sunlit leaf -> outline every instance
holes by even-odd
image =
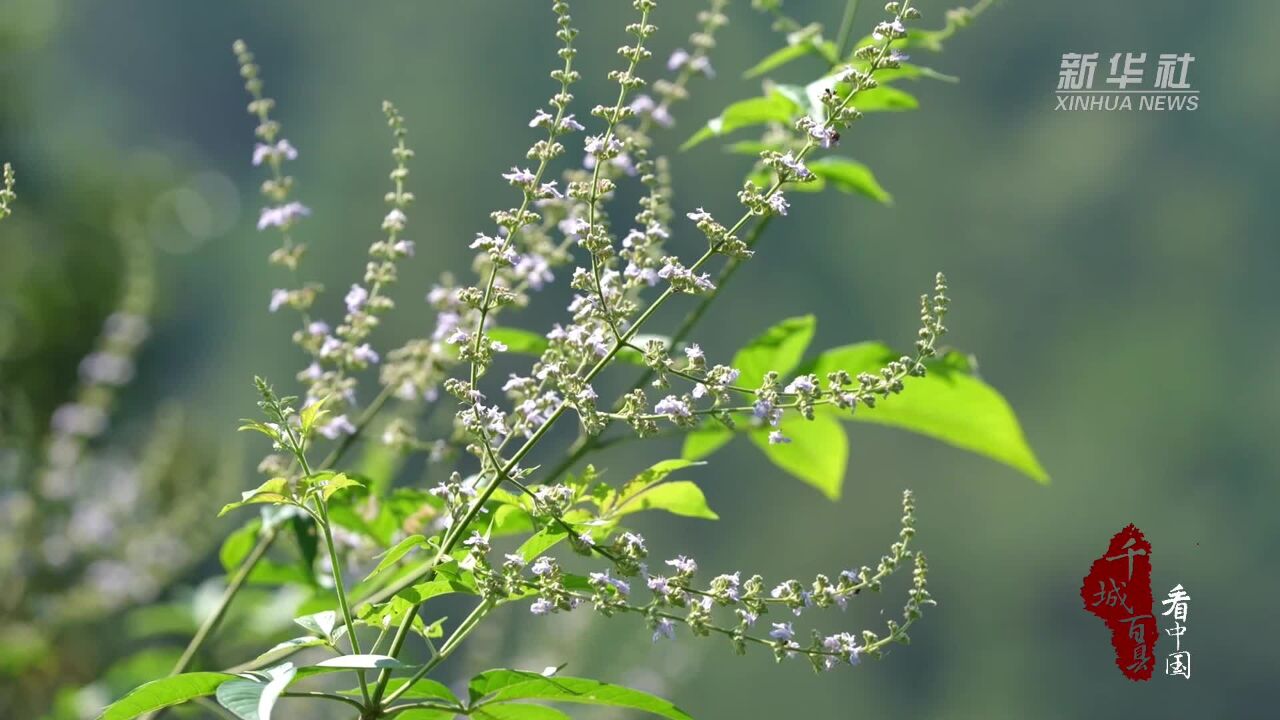
[[[808,163],[808,167],[816,175],[826,180],[832,186],[844,192],[861,194],[887,205],[892,205],[892,197],[879,183],[872,172],[867,166],[846,158],[827,156]]]
[[[744,73],[744,78],[754,78],[769,72],[793,61],[817,53],[826,58],[835,58],[838,51],[834,42],[824,41],[819,38],[809,38],[802,42],[784,47],[768,55]]]
[[[960,354],[953,354],[927,363],[928,373],[925,377],[906,378],[902,393],[878,401],[874,409],[858,408],[851,419],[903,428],[935,438],[947,443],[991,458],[1016,469],[1039,482],[1048,482],[1048,476],[1028,444],[1015,414],[1001,394],[973,374],[968,362]],[[842,369],[851,373],[874,372],[900,355],[881,343],[867,342],[835,348],[822,353],[815,362],[814,372],[820,377],[833,370]]]
[[[736,384],[751,388],[759,386],[766,372],[774,370],[784,377],[799,364],[812,338],[816,325],[816,320],[812,314],[786,319],[770,328],[749,343],[735,355],[731,365],[741,372]]]
[[[619,517],[646,510],[664,510],[677,515],[714,520],[719,516],[709,508],[704,494],[695,483],[687,481],[664,482],[636,494],[619,504],[614,510],[614,515]]]
[[[297,670],[290,662],[252,675],[261,679],[238,678],[224,683],[218,687],[216,694],[219,704],[243,720],[270,720],[276,702],[296,676]]]
[[[365,580],[370,579],[385,569],[394,565],[409,553],[417,548],[427,544],[427,540],[424,536],[415,534],[405,538],[381,555],[381,559],[377,566],[366,576]]]
[[[138,687],[116,702],[106,708],[99,716],[99,720],[130,720],[153,711],[179,704],[201,697],[213,695],[221,684],[237,677],[231,674],[212,672],[197,672],[176,675],[147,683]]]
[[[689,715],[669,702],[645,692],[584,678],[558,676],[547,677],[537,673],[509,670],[492,670],[474,677],[469,685],[469,692],[473,705],[482,707],[514,700],[543,700],[555,702],[576,703],[626,708],[643,711],[674,720],[693,720]]]
[[[768,435],[774,428],[758,428],[750,431],[750,437],[771,462],[791,475],[813,486],[833,501],[840,497],[848,455],[848,440],[844,429],[839,421],[829,415],[819,414],[811,421],[794,413],[786,413],[777,429],[791,441],[772,445],[768,440]]]
[[[712,137],[728,134],[742,128],[774,122],[789,124],[801,109],[795,102],[780,94],[775,93],[767,96],[751,98],[736,102],[727,107],[681,146],[680,150],[687,150]]]
[[[490,339],[501,342],[507,346],[507,352],[528,355],[541,355],[548,346],[548,340],[543,336],[533,332],[517,328],[507,327],[497,327],[486,330],[486,334]]]

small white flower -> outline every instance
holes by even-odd
[[[529,122],[528,126],[532,128],[542,126],[544,127],[549,126],[554,119],[552,115],[539,108],[532,119]]]
[[[510,173],[505,173],[501,176],[512,184],[528,186],[533,184],[536,179],[533,173],[526,169],[521,169],[513,166]]]
[[[319,433],[328,439],[334,440],[343,435],[351,435],[356,432],[356,428],[345,415],[338,415],[325,424],[318,428]]]
[[[792,442],[790,438],[785,436],[781,431],[776,430],[769,432],[768,439],[769,444],[788,444]]]
[[[655,627],[653,637],[653,642],[658,642],[661,638],[674,639],[674,624],[669,618],[660,618]]]
[[[385,217],[381,227],[385,230],[393,230],[398,231],[403,230],[407,222],[407,217],[401,209],[397,208],[393,208]]]
[[[674,395],[669,395],[656,404],[654,410],[656,414],[666,415],[672,418],[686,418],[691,416],[691,409],[686,402]]]
[[[379,354],[371,348],[370,344],[366,343],[355,348],[352,352],[352,358],[359,362],[369,364],[377,364],[380,359]]]
[[[273,313],[277,311],[283,306],[289,302],[289,291],[282,289],[274,289],[271,294],[269,305],[269,311]]]
[[[344,299],[348,312],[354,314],[362,309],[369,297],[369,292],[362,286],[358,284],[353,284]]]

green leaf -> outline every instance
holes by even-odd
[[[1050,479],[1028,444],[1015,414],[1001,394],[973,374],[968,362],[959,353],[950,353],[945,357],[926,363],[928,374],[924,377],[906,378],[903,393],[878,400],[875,409],[859,408],[850,419],[907,429],[990,458],[1007,465],[1042,483],[1047,483]],[[820,377],[833,370],[842,369],[851,373],[874,372],[899,355],[883,344],[868,342],[835,348],[822,353],[815,363],[814,372]]]
[[[917,109],[919,104],[915,97],[904,91],[889,85],[881,85],[875,88],[861,91],[853,98],[851,105],[860,112],[893,111],[904,111]]]
[[[685,435],[681,456],[689,460],[700,460],[710,455],[733,439],[734,431],[715,421],[707,421],[701,426]]]
[[[768,435],[774,428],[757,428],[750,431],[750,437],[772,463],[793,476],[813,486],[830,499],[835,500],[840,497],[848,455],[848,438],[839,421],[827,414],[817,414],[811,422],[798,414],[786,413],[777,429],[790,439],[789,443],[769,444]]]
[[[501,703],[488,705],[474,712],[471,716],[483,720],[573,720],[570,716],[563,712],[547,706],[523,703]]]
[[[831,55],[837,51],[834,43],[827,41],[820,41],[811,38],[799,43],[784,47],[771,53],[749,69],[744,74],[744,78],[754,78],[769,72],[784,65],[819,51],[819,42]]]
[[[130,720],[150,712],[214,694],[220,685],[236,676],[224,673],[210,672],[197,672],[176,675],[147,683],[138,687],[116,702],[106,708],[99,716],[99,720]]]
[[[834,187],[844,192],[861,194],[886,205],[892,205],[892,197],[878,182],[872,172],[867,166],[846,158],[828,156],[808,163],[808,167],[817,176],[826,180]]]
[[[520,546],[517,552],[526,562],[531,562],[566,538],[567,534],[561,529],[554,529],[546,528],[533,535]]]
[[[309,667],[317,668],[340,669],[402,669],[414,667],[393,657],[373,654],[353,654],[328,659]]]
[[[628,708],[643,711],[674,720],[693,720],[690,716],[666,700],[641,691],[584,678],[558,676],[546,677],[537,673],[508,670],[492,670],[474,677],[468,687],[473,705],[482,707],[513,700],[544,700],[556,702],[578,703]]]
[[[487,330],[486,334],[493,340],[499,341],[506,345],[508,352],[529,355],[541,355],[549,345],[547,339],[541,335],[523,329],[508,327],[498,327]]]
[[[284,503],[293,501],[288,497],[289,487],[289,482],[287,478],[277,477],[266,481],[257,488],[242,493],[242,500],[225,505],[219,513],[219,517],[234,509],[250,504],[263,503]]]
[[[248,523],[230,534],[224,541],[219,552],[219,558],[223,567],[227,572],[231,572],[238,568],[256,544],[261,528],[261,519],[253,519]]]
[[[784,376],[791,372],[800,362],[812,338],[817,322],[812,314],[786,319],[770,328],[749,343],[735,355],[731,365],[741,371],[736,384],[750,388],[759,386],[766,372],[772,370]]]
[[[332,640],[334,636],[334,631],[337,626],[338,619],[337,612],[330,610],[303,616],[294,619],[295,623],[312,633],[327,640]]]
[[[414,604],[420,604],[432,598],[443,595],[455,593],[471,593],[472,589],[455,579],[444,577],[436,577],[429,581],[415,585],[400,592],[396,595]]]
[[[612,512],[618,517],[646,510],[663,510],[682,516],[717,520],[719,516],[709,508],[704,494],[695,483],[687,481],[665,482],[643,491],[620,503]]]
[[[303,408],[300,413],[301,433],[303,437],[309,437],[313,428],[317,422],[329,413],[323,408],[329,398],[325,397]]]
[[[427,539],[418,533],[405,538],[384,553],[379,563],[366,577],[366,581],[373,577],[385,569],[393,565],[414,549],[427,544]]]
[[[311,478],[311,485],[313,489],[317,489],[321,492],[323,500],[327,502],[336,492],[354,487],[364,487],[359,481],[353,479],[342,473],[337,473],[330,475],[319,475]]]
[[[288,657],[306,648],[321,646],[326,644],[326,640],[318,637],[304,636],[282,642],[262,653],[249,664],[250,667],[259,667],[270,664]]]
[[[219,704],[243,720],[270,720],[274,706],[281,695],[296,676],[297,670],[291,663],[285,663],[260,673],[254,673],[255,678],[238,678],[224,683],[217,688],[216,695]],[[260,675],[263,679],[255,679]]]
[[[800,110],[800,106],[790,99],[777,93],[768,96],[751,98],[733,103],[727,107],[680,147],[681,151],[689,149],[712,137],[721,136],[742,128],[774,122],[789,124]]]

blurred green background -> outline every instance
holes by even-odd
[[[688,638],[652,647],[640,623],[572,615],[535,622],[517,608],[449,667],[460,676],[505,659],[534,669],[553,663],[663,692],[698,718],[889,716],[895,718],[1274,717],[1273,599],[1279,594],[1275,435],[1280,386],[1268,361],[1280,348],[1274,329],[1280,100],[1269,28],[1280,27],[1280,3],[1002,2],[925,63],[963,80],[914,86],[921,111],[870,116],[847,134],[842,150],[871,166],[897,202],[890,208],[842,195],[799,196],[696,333],[703,345],[724,356],[777,319],[814,311],[820,320],[816,348],[871,338],[906,347],[916,320],[915,299],[938,269],[949,274],[954,301],[949,342],[979,357],[983,378],[1006,394],[1054,482],[1042,487],[1006,468],[913,435],[860,424],[852,428],[852,459],[843,499],[833,504],[769,466],[742,440],[703,471],[702,482],[721,522],[648,521],[655,556],[695,550],[703,569],[805,575],[874,561],[896,531],[898,493],[914,488],[937,607],[887,661],[816,677],[800,662],[777,667],[762,652],[738,659],[720,642]],[[164,403],[179,400],[199,437],[230,445],[235,419],[253,412],[253,374],[285,381],[302,362],[288,340],[292,320],[266,314],[267,293],[281,281],[264,260],[274,241],[255,232],[258,176],[249,165],[252,125],[229,45],[240,36],[256,51],[288,138],[298,147],[298,197],[316,212],[306,224],[307,273],[335,290],[355,280],[381,217],[388,142],[379,102],[393,99],[410,122],[418,258],[405,264],[383,339],[428,331],[432,319],[420,297],[444,268],[467,273],[468,241],[506,197],[498,173],[521,159],[531,137],[525,122],[550,92],[554,47],[547,1],[495,0],[343,3],[0,0],[0,158],[19,169],[17,214],[0,227],[0,358],[6,383],[18,383],[41,418],[65,398],[119,285],[112,228],[129,222],[159,250],[155,327],[108,442],[136,442]],[[1180,582],[1193,597],[1185,645],[1193,654],[1193,679],[1129,683],[1113,667],[1106,630],[1079,607],[1080,580],[1113,533],[1132,521],[1152,541],[1156,598]],[[1191,52],[1200,110],[1181,113],[1055,113],[1053,93],[1062,52]],[[758,89],[739,72],[778,45],[766,21],[737,0],[714,58],[718,79],[698,82],[664,141],[672,148],[726,104]],[[677,209],[729,214],[747,161],[709,143],[674,158]],[[118,614],[61,633],[57,658],[39,672],[44,703],[58,684],[76,688],[133,648],[122,641]],[[621,0],[577,1],[584,79],[576,94],[590,104],[602,95],[631,7]],[[658,59],[686,41],[699,1],[666,0],[658,10]],[[899,581],[888,595],[856,602],[846,618],[852,630],[900,608]],[[837,26],[843,1],[788,0],[792,15]],[[597,462],[623,478],[664,450],[624,448]],[[560,316],[563,295],[541,296],[520,323],[535,329]],[[0,672],[0,699],[15,703],[26,677]],[[925,27],[939,26],[946,3],[924,0]],[[216,572],[215,560],[179,577],[184,587]],[[862,3],[860,30],[880,18],[875,2]],[[685,234],[671,244],[684,255],[703,241]],[[207,533],[230,532],[209,504]],[[341,294],[331,290],[320,305],[332,315]]]

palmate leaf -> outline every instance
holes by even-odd
[[[584,678],[553,676],[549,677],[533,672],[500,669],[485,672],[473,678],[468,687],[472,707],[483,708],[516,700],[542,700],[552,702],[577,703],[634,709],[674,720],[693,720],[688,714],[669,702],[651,694],[625,687]]]
[[[214,672],[195,672],[181,674],[153,681],[140,686],[102,711],[97,720],[129,720],[160,709],[184,703],[197,698],[213,695],[219,686],[229,680],[235,679],[236,675]]]

